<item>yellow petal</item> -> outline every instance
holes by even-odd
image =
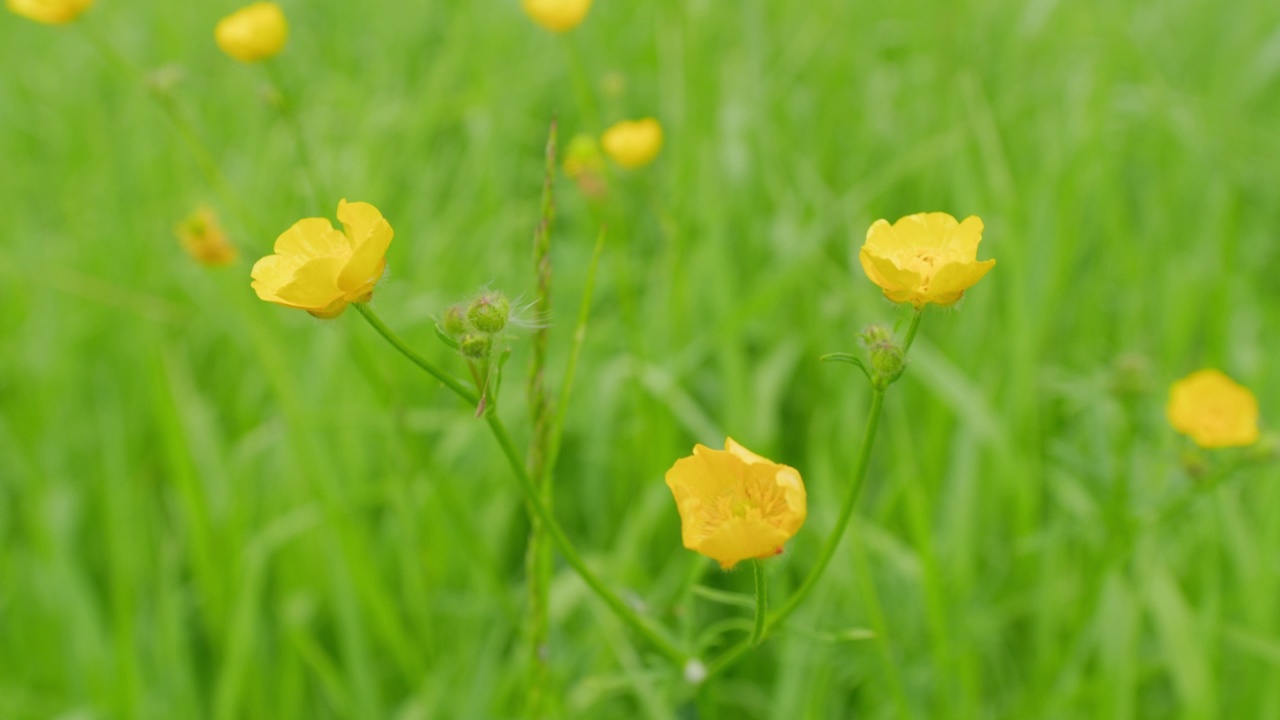
[[[572,29],[582,22],[590,8],[593,0],[522,0],[521,4],[526,14],[538,24],[545,28],[554,32],[565,32]]]
[[[964,291],[976,284],[994,265],[996,261],[991,259],[980,262],[959,262],[949,263],[940,268],[931,281],[929,287],[929,295],[935,298],[930,301],[943,305],[954,303]],[[949,302],[943,298],[954,296]]]
[[[868,230],[863,250],[869,250],[878,255],[886,255],[901,248],[892,225],[883,219],[874,222]]]
[[[958,225],[954,217],[947,213],[940,212],[918,213],[901,218],[892,226],[901,247],[922,248],[940,248],[946,246],[948,238]]]
[[[954,256],[964,260],[976,260],[978,246],[981,241],[984,225],[981,219],[976,216],[969,216],[951,231],[945,242],[949,250]]]
[[[385,254],[393,237],[393,230],[387,221],[378,215],[376,222],[367,230],[363,240],[359,239],[362,235],[355,235],[356,249],[338,277],[338,285],[347,294],[362,295],[373,288],[382,275],[385,267]],[[338,217],[342,217],[341,206]]]
[[[251,271],[252,287],[257,293],[261,299],[271,302],[278,302],[277,291],[292,281],[294,273],[305,261],[299,256],[270,255],[262,258],[255,263]]]
[[[310,260],[296,269],[293,275],[293,280],[276,292],[278,301],[295,307],[318,310],[324,310],[343,295],[337,284],[337,277],[343,266],[343,259],[329,257]]]
[[[1257,399],[1248,389],[1236,383],[1220,371],[1206,369],[1195,372],[1172,385],[1166,413],[1172,426],[1204,448],[1237,447],[1251,445],[1259,440]]]
[[[307,259],[334,257],[345,259],[351,256],[352,247],[346,236],[334,229],[330,221],[324,218],[307,218],[297,222],[277,238],[274,248],[278,255],[297,255]]]
[[[920,275],[916,272],[899,268],[893,261],[886,257],[872,253],[865,246],[858,254],[864,271],[869,279],[884,290],[887,295],[891,292],[909,292],[919,288],[921,281]]]
[[[762,463],[773,464],[772,462],[761,456],[752,452],[732,439],[731,437],[726,437],[725,450],[733,454],[749,464]]]
[[[692,456],[679,459],[666,474],[665,479],[679,503],[685,498],[695,498],[709,502],[726,490],[740,484],[742,476],[740,463],[734,463],[729,454],[699,444],[694,447]]]
[[[344,231],[351,241],[353,247],[358,247],[360,243],[370,236],[378,222],[383,220],[383,216],[375,206],[365,202],[349,202],[342,198],[339,204],[337,212],[337,217],[344,227]]]
[[[748,559],[775,555],[781,552],[790,535],[758,518],[732,518],[718,527],[715,532],[705,538],[693,549],[718,561],[723,569],[731,569],[737,562]]]

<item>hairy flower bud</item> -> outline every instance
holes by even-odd
[[[455,338],[460,337],[467,332],[465,308],[460,304],[456,304],[446,309],[441,322],[441,327],[444,332],[450,336]]]
[[[466,315],[468,320],[474,328],[482,333],[494,333],[501,332],[507,324],[510,314],[510,302],[503,293],[493,292],[486,292],[475,299],[468,308]]]
[[[484,360],[488,358],[492,349],[492,340],[489,335],[476,333],[471,333],[463,336],[460,341],[460,349],[463,356],[472,360]]]

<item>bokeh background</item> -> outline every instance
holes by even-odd
[[[784,630],[724,676],[696,688],[631,638],[567,568],[556,566],[551,655],[558,716],[576,718],[1280,718],[1280,486],[1274,465],[1244,472],[1160,524],[1147,521],[1164,502],[1196,491],[1162,411],[1169,382],[1203,366],[1220,367],[1258,394],[1265,424],[1275,428],[1280,307],[1280,4],[1178,0],[809,2],[599,1],[582,27],[561,39],[530,23],[516,3],[284,1],[293,37],[275,64],[293,95],[325,195],[318,208],[263,71],[220,55],[211,28],[235,3],[99,2],[76,27],[48,28],[6,14],[0,22],[0,431],[0,718],[519,718],[526,693],[523,558],[527,522],[511,476],[482,422],[378,339],[354,311],[328,322],[256,300],[247,269],[296,218],[331,213],[341,197],[375,203],[397,230],[376,308],[414,346],[461,374],[461,363],[434,337],[433,316],[486,286],[530,301],[535,285],[531,257],[548,124],[557,117],[562,140],[627,117],[657,116],[668,142],[652,167],[612,176],[607,245],[557,478],[557,513],[593,567],[688,645],[741,638],[752,578],[684,550],[664,471],[698,441],[718,446],[726,435],[805,474],[811,509],[807,526],[768,567],[776,598],[797,584],[832,525],[852,468],[869,392],[854,368],[819,364],[822,352],[854,351],[861,326],[905,319],[861,274],[855,253],[870,222],[930,209],[984,218],[981,255],[999,263],[955,310],[928,313],[906,377],[891,390],[860,513],[823,582]],[[558,180],[551,380],[557,384],[600,218],[566,178]],[[172,94],[250,212],[226,204],[145,88],[94,49],[89,28],[140,68],[181,72]],[[244,261],[214,272],[190,261],[171,228],[201,202],[218,209]],[[527,334],[516,333],[502,413],[524,443]]]

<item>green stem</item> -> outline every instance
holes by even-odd
[[[548,692],[549,669],[548,664],[550,587],[553,570],[552,556],[545,529],[529,507],[530,527],[527,550],[526,572],[529,598],[531,663],[528,699],[528,717],[541,717]],[[550,463],[554,417],[545,381],[550,328],[544,325],[535,330],[531,338],[532,354],[527,389],[533,434],[529,452],[528,465],[533,483],[548,508],[554,508],[554,492]],[[555,214],[554,189],[557,125],[552,121],[546,144],[540,219],[535,230],[533,241],[533,257],[537,288],[534,309],[538,318],[550,318],[552,289],[551,230]]]
[[[764,636],[767,611],[767,585],[763,561],[757,558],[752,560],[753,572],[755,581],[756,601],[756,610],[754,626],[750,641],[751,646],[759,645]]]
[[[560,553],[594,593],[625,623],[667,657],[682,668],[690,659],[688,655],[648,625],[639,614],[608,588],[586,564],[566,535],[551,511],[543,501],[513,440],[496,412],[485,412],[486,422],[508,461],[529,507],[544,526]],[[478,396],[460,382],[444,373],[409,347],[384,324],[366,303],[355,303],[356,307],[370,324],[390,343],[416,365],[443,383],[471,405],[478,403]]]
[[[652,628],[629,606],[618,596],[609,589],[587,565],[567,537],[551,512],[541,498],[519,454],[514,442],[497,414],[489,411],[486,415],[486,421],[509,461],[528,505],[532,508],[564,558],[596,595],[623,621],[664,655],[681,667],[691,658]]]
[[[906,336],[903,347],[903,357],[907,355],[913,343],[923,316],[924,306],[915,311]]]
[[[778,608],[766,618],[762,634],[765,638],[795,611],[814,588],[832,559],[854,514],[868,468],[872,449],[880,421],[887,388],[874,387],[865,430],[853,474],[853,480],[841,508],[835,528],[821,549],[814,565],[798,589]],[[714,675],[726,669],[742,655],[757,644],[753,634],[752,638],[742,641],[728,649],[708,665],[708,675]],[[914,315],[904,343],[904,358],[918,330],[924,312],[922,307]]]
[[[467,388],[464,383],[450,376],[411,348],[383,322],[367,303],[354,303],[353,305],[375,330],[394,347],[413,363],[434,377],[472,406],[476,406],[479,402],[479,395]]]

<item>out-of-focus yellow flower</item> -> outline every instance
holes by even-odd
[[[566,32],[576,27],[583,21],[591,6],[593,0],[521,0],[522,7],[525,13],[539,25],[554,32]]]
[[[869,229],[859,255],[864,272],[871,281],[883,289],[885,296],[894,302],[910,302],[918,309],[929,303],[945,306],[956,303],[966,290],[979,281],[995,265],[995,259],[978,262],[976,256],[984,225],[978,217],[972,215],[959,223],[947,212],[909,214],[891,225],[885,219],[877,220]]]
[[[637,168],[652,162],[662,148],[663,142],[663,132],[660,124],[655,118],[645,118],[634,121],[622,121],[612,126],[603,134],[601,142],[606,153],[617,163],[626,168]]]
[[[229,56],[243,62],[254,62],[264,60],[278,54],[285,46],[288,36],[288,26],[286,18],[280,6],[272,2],[258,2],[242,8],[220,20],[215,29],[215,39],[219,47]]]
[[[1236,383],[1220,371],[1211,368],[1197,371],[1171,385],[1167,415],[1170,423],[1177,431],[1187,435],[1198,445],[1205,448],[1237,447],[1251,445],[1259,439],[1257,400],[1248,389]]]
[[[210,208],[200,207],[175,228],[175,232],[190,256],[202,265],[213,267],[229,265],[237,259],[238,252],[228,239],[216,216]]]
[[[343,232],[336,231],[327,218],[309,218],[300,220],[278,237],[274,246],[275,254],[260,259],[252,268],[253,288],[262,300],[305,310],[317,317],[330,318],[339,315],[350,302],[367,302],[385,268],[385,254],[393,237],[393,229],[375,207],[367,203],[341,200],[336,215],[343,226]]]
[[[591,199],[600,199],[607,195],[608,188],[605,179],[605,161],[596,139],[592,135],[580,134],[573,138],[567,146],[562,167],[566,175],[576,183],[583,194]]]
[[[682,537],[684,546],[716,560],[727,570],[743,559],[767,557],[781,553],[784,544],[803,525],[807,514],[805,489],[800,474],[794,468],[776,463],[753,453],[728,437],[724,452],[698,444],[691,456],[679,459],[666,474],[666,482],[673,492],[682,521]]]
[[[65,24],[75,19],[92,5],[95,0],[7,0],[7,7],[16,14],[35,21],[47,24]]]

